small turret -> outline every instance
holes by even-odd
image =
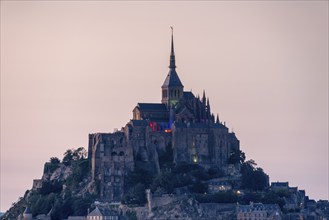
[[[209,98],[207,98],[207,104],[206,108],[207,112],[207,118],[210,118],[211,116],[211,111]]]

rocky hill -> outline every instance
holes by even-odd
[[[97,197],[97,190],[94,183],[93,185],[90,180],[89,163],[86,157],[86,152],[84,148],[79,148],[76,150],[70,149],[65,152],[62,162],[57,158],[53,157],[50,161],[45,163],[42,178],[33,181],[33,187],[31,190],[27,190],[24,196],[19,198],[18,202],[13,204],[11,208],[0,218],[3,219],[17,219],[20,214],[22,214],[26,207],[29,207],[34,217],[41,214],[47,214],[51,209],[51,219],[60,219],[67,218],[68,215],[87,215],[87,210]]]
[[[269,184],[269,178],[264,172],[253,160],[245,161],[244,152],[239,152],[231,159],[234,163],[238,162],[240,168],[238,173],[227,175],[216,169],[206,169],[196,164],[185,164],[175,165],[171,163],[171,156],[164,160],[160,173],[153,175],[143,170],[136,170],[125,175],[125,193],[122,197],[121,203],[108,203],[108,201],[102,201],[99,192],[100,184],[91,179],[90,162],[87,158],[87,152],[82,148],[66,150],[62,161],[54,157],[45,163],[42,178],[34,181],[32,189],[27,191],[0,219],[17,220],[27,206],[30,210],[34,219],[47,219],[66,219],[70,216],[79,216],[84,219],[89,210],[93,210],[96,206],[102,208],[109,209],[116,213],[119,220],[132,219],[179,219],[183,220],[191,219],[206,220],[225,219],[237,219],[240,210],[252,210],[254,206],[248,204],[255,203],[257,207],[267,204],[277,205],[280,217],[288,219],[312,216],[317,219],[329,216],[329,201],[321,201],[317,203],[305,196],[305,191],[300,190],[296,187],[289,187],[288,182]]]

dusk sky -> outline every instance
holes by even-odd
[[[122,2],[110,1],[1,1],[1,180],[0,211],[5,211],[31,188],[33,179],[41,178],[44,164],[52,157],[63,158],[63,154],[68,148],[88,147],[88,133],[111,132],[116,128],[121,129],[132,117],[132,110],[138,102],[161,102],[161,86],[168,72],[170,48],[170,26],[174,26],[174,35],[177,71],[185,90],[201,95],[204,88],[210,101],[212,111],[219,114],[220,120],[225,122],[230,131],[234,130],[248,159],[253,159],[270,177],[270,181],[289,181],[290,186],[297,186],[313,199],[329,199],[328,154],[328,1],[208,1],[176,2],[170,1],[144,2],[126,1]]]

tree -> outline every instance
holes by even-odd
[[[125,204],[132,204],[143,205],[145,204],[147,200],[146,201],[145,185],[141,183],[138,183],[129,189],[127,193],[124,195],[123,200],[122,202]]]
[[[50,159],[50,163],[53,164],[59,164],[60,162],[60,160],[56,157],[51,157]]]
[[[208,190],[208,185],[204,183],[203,183],[199,180],[198,179],[195,183],[194,182],[190,188],[191,191],[195,193],[206,193]]]
[[[246,189],[255,190],[263,190],[269,186],[269,180],[268,175],[264,172],[262,168],[256,168],[255,166],[257,165],[254,160],[250,160],[248,161],[243,163],[241,171],[242,175],[242,188]]]
[[[84,159],[88,158],[87,157],[87,152],[83,147],[79,147],[79,148],[75,150],[76,149],[68,149],[64,154],[63,160],[62,160],[65,165],[69,165],[73,162],[71,161],[76,161]]]
[[[64,154],[64,156],[62,162],[66,165],[70,165],[72,160],[73,160],[73,149],[68,149]]]
[[[87,157],[87,152],[83,147],[79,147],[77,150],[73,150],[73,160],[77,160],[86,159]]]
[[[228,162],[229,164],[233,164],[240,163],[240,164],[244,163],[246,156],[245,158],[245,153],[240,150],[236,149],[238,150],[235,150],[230,153],[230,157],[228,158]]]
[[[279,198],[281,197],[276,193],[274,192],[269,192],[265,194],[262,200],[262,203],[267,204],[277,204],[280,206],[281,210],[285,204],[285,200],[283,198]]]
[[[163,172],[159,174],[153,179],[153,181],[151,185],[151,189],[153,192],[158,191],[161,189],[168,193],[172,193],[174,189],[173,180],[172,182],[172,177],[171,173],[167,172]]]
[[[49,172],[52,173],[59,167],[60,161],[57,157],[51,157],[50,160],[50,164],[48,166]]]

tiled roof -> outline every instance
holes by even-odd
[[[166,105],[161,103],[139,103],[138,102],[137,107],[139,107],[141,111],[167,111]]]
[[[183,86],[181,82],[175,69],[173,68],[172,67],[169,71],[169,72],[162,86],[163,87],[167,87],[171,86],[169,87],[176,86],[180,86],[184,87]]]
[[[184,90],[183,95],[184,99],[188,100],[193,99],[195,98],[194,94],[191,92],[185,92]]]

